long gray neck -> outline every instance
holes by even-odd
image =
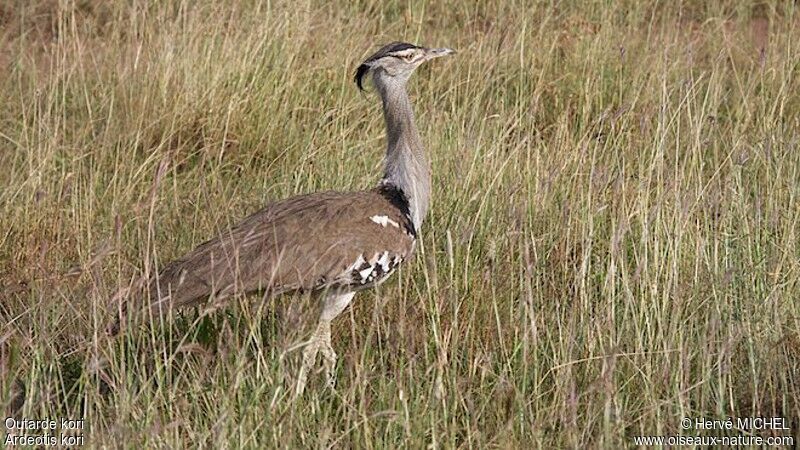
[[[385,172],[382,183],[392,185],[403,191],[407,198],[412,221],[418,231],[429,209],[431,180],[429,164],[415,124],[413,110],[405,86],[405,80],[396,80],[376,72],[374,78],[375,84],[381,97],[387,132],[387,151],[385,159]]]

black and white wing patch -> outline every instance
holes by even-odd
[[[364,255],[359,255],[356,261],[346,269],[341,278],[344,284],[348,284],[354,287],[367,287],[376,285],[386,280],[397,268],[403,261],[403,256],[385,251],[383,252],[374,254],[369,260],[365,259]]]

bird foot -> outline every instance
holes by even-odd
[[[313,367],[316,360],[316,356],[320,346],[318,341],[316,339],[312,339],[307,345],[303,353],[303,358],[301,367],[298,376],[295,394],[295,398],[299,397],[304,391],[306,383],[307,383],[308,371]]]
[[[327,384],[332,389],[335,385],[335,376],[334,372],[337,356],[331,345],[330,327],[330,323],[326,321],[321,321],[311,339],[308,343],[303,353],[303,359],[297,382],[295,393],[295,398],[299,397],[304,391],[307,382],[308,372],[315,366],[317,353],[321,353],[323,357],[323,370],[326,372]]]
[[[322,346],[321,350],[323,358],[323,365],[326,375],[326,384],[330,389],[334,389],[336,384],[335,369],[337,359],[337,355],[330,344],[329,341]]]

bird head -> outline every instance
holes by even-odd
[[[354,77],[359,89],[363,90],[363,77],[369,73],[373,73],[373,78],[376,82],[380,80],[391,83],[405,83],[416,68],[423,63],[429,60],[454,53],[453,49],[445,48],[427,48],[401,42],[394,42],[384,46],[364,61],[358,68]]]

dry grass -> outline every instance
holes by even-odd
[[[496,2],[345,2],[17,1],[0,8],[0,406],[11,408],[16,378],[24,383],[27,401],[17,416],[87,418],[86,440],[94,446],[367,447],[631,447],[633,434],[680,434],[680,417],[784,416],[800,431],[800,148],[800,13],[793,2],[662,2],[653,8],[637,2],[558,3]],[[205,318],[190,310],[173,323],[130,332],[125,339],[109,342],[101,333],[115,305],[108,299],[144,270],[178,255],[271,200],[313,190],[366,188],[377,182],[384,127],[375,95],[360,95],[351,82],[353,69],[376,44],[396,39],[455,47],[459,55],[421,69],[411,83],[421,132],[434,163],[434,205],[416,261],[378,293],[363,294],[335,326],[334,344],[340,355],[337,392],[326,391],[317,376],[304,398],[294,403],[289,396],[312,309],[288,297],[265,305],[245,298]],[[98,376],[86,370],[97,353],[111,360]]]

